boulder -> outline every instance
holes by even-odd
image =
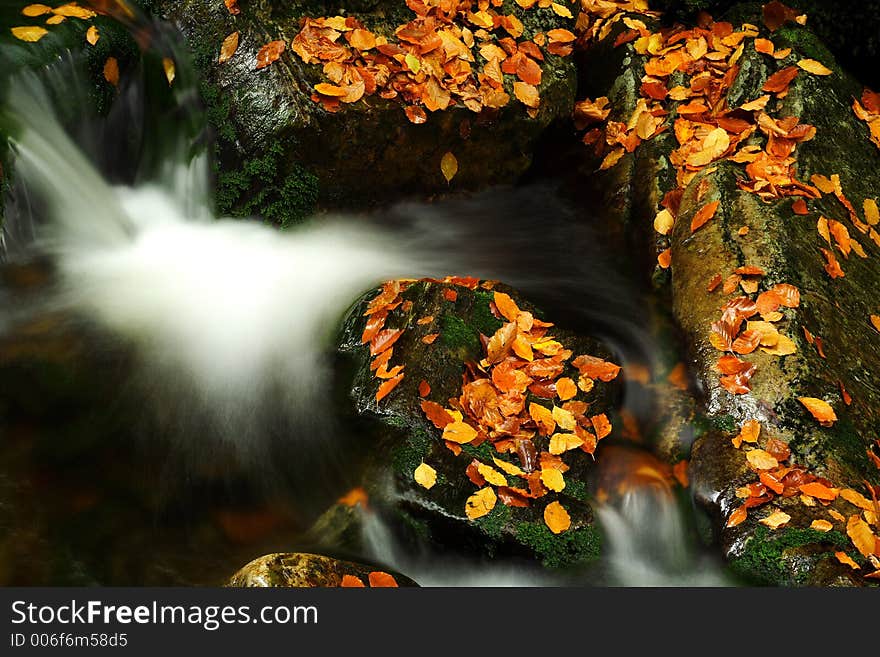
[[[303,588],[324,587],[407,587],[418,586],[414,581],[399,573],[394,572],[390,573],[372,566],[336,559],[323,555],[304,553],[272,553],[258,558],[248,563],[232,576],[226,585],[232,587],[299,587]]]
[[[610,98],[610,114],[588,141],[605,163],[592,184],[618,196],[609,206],[608,219],[622,226],[639,262],[655,255],[654,278],[657,298],[666,302],[686,344],[696,412],[687,431],[675,413],[673,431],[662,431],[658,451],[671,459],[697,439],[691,455],[690,478],[697,501],[710,512],[727,558],[745,581],[789,585],[869,584],[880,563],[868,537],[877,534],[876,504],[871,499],[880,480],[875,442],[878,351],[871,316],[877,308],[870,299],[879,280],[872,259],[880,255],[880,237],[874,229],[880,153],[870,134],[871,110],[853,106],[874,101],[808,29],[791,20],[772,32],[762,23],[760,8],[743,4],[729,11],[730,23],[701,18],[697,31],[678,35],[686,53],[678,63],[622,21],[585,56],[600,71],[589,93]],[[652,16],[629,15],[656,34]],[[756,50],[757,38],[773,41],[772,53]],[[840,278],[830,258],[838,260],[846,275]],[[750,327],[754,332],[733,344]],[[830,405],[837,418],[826,417]],[[690,87],[699,78],[705,86]]]
[[[414,194],[435,193],[451,189],[441,170],[441,159],[448,151],[456,157],[458,170],[451,184],[452,189],[478,188],[493,183],[512,182],[528,168],[536,139],[554,120],[569,117],[577,80],[572,60],[531,44],[529,52],[541,51],[542,62],[530,59],[533,75],[540,69],[540,106],[532,111],[515,98],[513,85],[517,75],[502,74],[509,102],[493,110],[468,91],[441,110],[408,100],[385,84],[354,102],[335,103],[332,96],[318,96],[316,85],[331,85],[319,58],[308,54],[319,46],[298,43],[310,32],[330,35],[337,50],[348,45],[351,28],[334,18],[335,32],[311,24],[304,33],[304,19],[333,18],[340,13],[373,37],[386,37],[392,54],[398,51],[396,31],[418,17],[402,2],[371,1],[349,4],[344,8],[318,0],[290,3],[239,2],[241,12],[233,15],[220,3],[207,0],[156,3],[161,13],[180,27],[203,75],[202,91],[218,139],[219,173],[218,203],[222,212],[236,214],[258,213],[273,221],[285,223],[301,219],[318,204],[324,207],[362,207]],[[487,61],[478,51],[483,43],[497,49],[501,39],[523,43],[554,28],[573,29],[574,20],[536,6],[527,10],[510,1],[490,11],[500,16],[514,16],[510,31],[498,27],[473,40],[461,32],[477,33],[484,18],[467,20],[462,13],[448,24],[438,19],[437,28],[466,39],[472,48],[456,37],[444,46],[459,53],[452,64],[481,73]],[[408,72],[397,74],[396,89],[412,83],[443,91],[427,73],[428,67],[437,65],[436,48],[410,60]],[[282,42],[285,48],[276,62],[257,70],[258,51],[270,42]],[[223,39],[238,32],[238,48],[228,60],[218,64]],[[388,64],[394,71],[403,65],[403,50]],[[406,107],[420,116],[418,125],[407,118]],[[412,6],[427,12],[427,6],[414,2]],[[477,89],[472,83],[462,83],[462,88]],[[361,53],[378,54],[376,47]]]
[[[599,557],[601,539],[592,514],[590,482],[597,442],[611,433],[610,413],[617,396],[616,370],[606,349],[593,340],[541,321],[544,315],[507,286],[473,279],[447,279],[389,283],[357,304],[347,319],[339,349],[349,375],[343,377],[372,455],[366,479],[371,507],[383,516],[401,543],[439,547],[482,557],[507,556],[525,557],[555,568],[586,565]]]

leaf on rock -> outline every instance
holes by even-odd
[[[569,529],[571,525],[571,519],[569,513],[558,501],[554,501],[546,506],[543,514],[545,523],[550,530],[555,534],[559,534]]]
[[[222,64],[231,59],[238,49],[240,38],[240,33],[236,31],[227,36],[222,43],[218,60],[218,64]]]
[[[384,398],[401,382],[404,377],[403,373],[395,375],[394,377],[383,382],[379,387],[376,394],[376,402],[380,401]]]
[[[458,162],[455,156],[451,152],[447,152],[442,156],[440,166],[442,175],[449,184],[453,178],[454,178],[458,171]]]
[[[445,425],[442,436],[443,440],[459,444],[464,444],[473,441],[477,436],[477,431],[463,421],[455,421]]]
[[[38,26],[24,26],[22,27],[15,27],[11,28],[12,35],[17,39],[28,42],[36,42],[43,38],[48,32],[45,28]]]
[[[432,467],[423,462],[414,470],[414,480],[419,484],[426,489],[430,489],[435,485],[437,477],[436,470]]]
[[[89,27],[86,33],[86,39],[89,44],[94,46],[98,41],[100,37],[99,29],[94,25]]]
[[[853,515],[848,518],[846,529],[847,533],[856,549],[866,558],[874,553],[876,546],[876,539],[868,524],[857,515]]]
[[[713,218],[719,206],[720,202],[716,200],[708,203],[699,209],[694,215],[691,222],[691,233],[693,233],[707,223],[711,219]]]
[[[118,86],[120,77],[119,67],[117,59],[114,57],[109,57],[106,61],[103,68],[103,73],[105,80],[114,86]]]
[[[394,577],[387,573],[380,571],[373,571],[368,574],[369,586],[374,588],[381,587],[399,587]]]
[[[342,576],[340,587],[360,588],[365,588],[365,583],[358,577],[350,574],[346,574]]]
[[[286,47],[285,41],[281,40],[275,40],[261,47],[257,54],[256,61],[256,71],[267,67],[279,59]]]
[[[497,502],[497,496],[493,488],[490,486],[479,490],[468,498],[465,505],[465,512],[468,518],[472,520],[485,516],[493,510]]]
[[[831,75],[833,71],[814,59],[802,59],[797,62],[798,67],[814,75],[823,76]]]
[[[821,399],[810,397],[798,397],[798,399],[807,409],[820,424],[822,427],[830,427],[838,419],[832,407],[828,403]]]
[[[774,530],[787,524],[791,519],[790,515],[776,508],[770,515],[758,521],[762,524]]]
[[[726,524],[728,528],[734,527],[742,523],[746,519],[748,511],[747,507],[743,504],[736,508],[730,515]]]

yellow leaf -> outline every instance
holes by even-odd
[[[772,529],[776,529],[786,524],[791,520],[791,516],[780,510],[776,509],[768,516],[760,520],[759,522]]]
[[[536,424],[541,435],[548,435],[552,434],[556,426],[552,411],[541,405],[530,401],[529,408],[529,414]]]
[[[89,27],[86,33],[86,39],[89,44],[94,45],[99,41],[100,35],[97,27],[93,25]]]
[[[864,510],[871,511],[874,509],[872,501],[868,499],[853,489],[842,489],[839,496],[852,504]]]
[[[833,527],[832,523],[826,520],[822,519],[817,519],[812,521],[810,528],[817,531],[825,532],[830,531]]]
[[[53,15],[46,20],[46,25],[55,25],[63,23],[66,19],[66,17],[61,15]]]
[[[655,231],[662,235],[667,235],[673,227],[674,222],[674,218],[672,214],[669,210],[665,208],[658,212],[654,220],[654,227]]]
[[[536,87],[524,82],[517,81],[513,84],[515,97],[526,106],[532,108],[537,108],[540,104],[540,99],[538,91]]]
[[[220,54],[217,63],[222,64],[229,60],[236,52],[238,48],[240,39],[240,33],[236,31],[227,36],[224,40],[221,46]]]
[[[436,470],[423,462],[414,470],[414,480],[426,489],[430,489],[435,485],[437,476]]]
[[[877,203],[874,199],[865,199],[863,203],[863,207],[867,223],[870,225],[876,225],[880,220],[880,210]]]
[[[569,529],[571,525],[571,518],[567,511],[558,501],[554,501],[546,506],[543,514],[545,523],[554,534],[558,534]]]
[[[798,397],[799,400],[822,426],[829,427],[837,420],[836,414],[830,404],[821,399],[809,397]]]
[[[103,70],[104,77],[108,82],[114,86],[118,86],[119,80],[119,68],[117,59],[114,57],[109,57],[106,61]]]
[[[495,486],[508,486],[508,481],[504,476],[496,470],[490,466],[482,463],[480,463],[477,468],[478,472],[486,481],[488,483]]]
[[[573,16],[569,9],[564,6],[554,2],[551,5],[552,10],[558,15],[562,17],[569,18],[573,18]]]
[[[860,569],[860,566],[848,556],[845,552],[841,551],[835,552],[835,556],[839,562],[845,565],[849,566],[854,570]]]
[[[21,12],[23,16],[30,17],[35,17],[39,16],[44,15],[51,12],[52,8],[46,5],[42,4],[32,4],[23,8]]]
[[[623,156],[625,152],[624,148],[619,147],[610,151],[605,157],[600,165],[599,170],[605,170],[611,168],[617,164]]]
[[[45,36],[48,32],[45,28],[37,26],[29,26],[25,27],[14,27],[10,29],[14,37],[20,40],[28,42],[36,42]]]
[[[863,556],[867,557],[873,554],[875,547],[875,538],[868,524],[857,515],[851,515],[848,520],[846,529],[847,533],[854,545]]]
[[[797,66],[806,71],[815,75],[824,76],[831,75],[833,71],[824,66],[824,65],[816,60],[810,59],[802,59],[797,62]]]
[[[554,406],[552,410],[552,416],[558,427],[565,430],[570,431],[574,430],[576,423],[574,416],[571,412],[559,407]]]
[[[461,421],[456,421],[445,425],[442,436],[443,440],[449,441],[460,444],[470,443],[477,436],[477,432],[469,425]]]
[[[516,322],[520,313],[520,309],[513,299],[508,295],[502,292],[494,291],[494,302],[499,312],[510,322]]]
[[[573,434],[565,433],[556,433],[551,436],[549,447],[549,454],[558,455],[570,450],[580,447],[584,441]]]
[[[479,490],[467,499],[465,507],[465,511],[468,518],[472,520],[485,516],[492,511],[496,504],[497,498],[495,491],[489,486]]]
[[[458,171],[458,162],[455,156],[450,151],[442,155],[440,167],[442,173],[448,184],[454,178]]]
[[[543,484],[549,489],[556,492],[560,492],[565,488],[565,484],[562,472],[554,468],[547,468],[541,470],[540,478]]]
[[[557,394],[562,401],[565,401],[571,399],[577,395],[577,386],[571,378],[563,377],[556,380],[556,390]]]
[[[525,472],[520,469],[519,467],[512,463],[493,457],[493,461],[496,466],[506,473],[512,476],[525,476]]]
[[[165,57],[167,58],[163,58],[163,69],[165,73],[168,84],[171,85],[176,77],[176,68],[173,59]]]
[[[871,323],[877,331],[880,331],[880,316],[872,314],[871,316],[870,314],[870,321]]]
[[[755,449],[747,452],[746,457],[749,463],[757,470],[769,470],[778,466],[778,462],[776,458],[764,450],[760,449]]]
[[[409,70],[413,73],[418,73],[421,68],[421,63],[419,59],[415,56],[408,52],[405,57],[405,62]]]
[[[55,8],[51,11],[57,15],[72,18],[89,19],[94,17],[97,15],[95,12],[80,6],[74,2],[72,2]]]
[[[790,355],[797,352],[796,344],[788,337],[782,334],[778,334],[778,338],[776,344],[771,347],[761,347],[762,351],[771,355],[782,356]]]

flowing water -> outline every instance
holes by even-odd
[[[139,159],[113,146],[122,139],[108,130],[138,130],[131,118],[151,113],[144,91],[134,82],[120,91],[121,116],[92,123],[83,120],[73,135],[50,110],[60,94],[78,94],[74,59],[14,79],[1,112],[15,155],[16,185],[8,199],[2,256],[8,267],[37,262],[47,280],[28,295],[0,293],[0,338],[46,319],[99,332],[101,357],[116,343],[125,351],[125,392],[138,398],[144,416],[128,418],[162,437],[173,456],[186,464],[179,472],[139,473],[145,488],[165,486],[169,476],[192,482],[217,469],[245,480],[244,507],[281,459],[289,477],[331,463],[346,469],[339,427],[331,402],[332,368],[328,353],[341,316],[359,295],[387,278],[459,274],[501,279],[521,289],[550,315],[605,339],[626,362],[651,363],[655,349],[638,295],[576,211],[546,185],[504,189],[430,205],[411,203],[363,216],[323,216],[285,233],[256,222],[213,217],[206,149],[198,147],[198,112],[159,139],[140,133]],[[474,564],[464,559],[406,553],[375,514],[367,517],[365,533],[373,557],[397,567],[425,584],[468,585],[597,583],[631,585],[721,584],[718,566],[702,561],[691,545],[681,506],[669,490],[636,485],[597,510],[610,554],[600,577],[552,579],[526,564]],[[235,506],[236,486],[224,485],[220,491],[204,486],[191,497],[195,506],[152,518],[167,551],[197,547],[203,562],[225,574],[254,550],[289,549],[302,522],[273,486],[269,495],[273,511],[247,515]],[[222,550],[193,519],[199,504],[213,504],[218,497],[234,507],[211,511],[231,543],[241,543],[234,527],[243,522],[259,540]],[[29,460],[27,476],[65,496],[70,480],[60,484]],[[192,102],[193,89],[181,64],[175,90],[180,107]],[[107,575],[104,583],[139,583],[147,579],[129,569]],[[649,413],[649,403],[632,388],[626,402],[633,413]],[[104,399],[88,412],[89,421],[111,412],[112,400]],[[30,425],[11,422],[6,435],[31,435]],[[147,580],[173,584],[182,580],[171,572]],[[2,479],[11,491],[16,475],[8,470]],[[293,504],[308,508],[297,485]],[[217,580],[192,573],[192,584]],[[22,443],[6,438],[8,450]]]

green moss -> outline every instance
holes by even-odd
[[[491,446],[489,442],[484,442],[478,446],[474,446],[470,444],[462,444],[462,451],[466,454],[482,461],[488,464],[492,464],[492,459],[496,456],[497,452]]]
[[[731,415],[728,414],[720,416],[712,417],[709,422],[718,430],[722,432],[729,433],[736,431],[737,427],[736,419]]]
[[[475,298],[471,321],[474,328],[485,335],[491,336],[502,326],[503,322],[494,316],[491,311],[490,304],[494,299],[494,293],[482,290],[478,290],[473,293]]]
[[[549,568],[561,568],[578,564],[582,565],[596,560],[600,556],[601,546],[601,535],[595,527],[588,527],[555,535],[544,524],[535,522],[524,522],[518,524],[516,528],[516,534],[519,541],[534,550],[537,555],[541,558],[543,565]]]
[[[429,452],[432,441],[428,433],[419,428],[413,428],[405,440],[392,453],[392,465],[394,471],[408,479],[412,477],[415,470]]]
[[[511,508],[507,505],[498,503],[489,514],[478,519],[476,523],[487,535],[493,538],[499,538],[510,520],[512,513]]]
[[[441,340],[443,344],[452,349],[457,350],[461,349],[471,351],[478,349],[480,344],[478,332],[461,318],[452,314],[444,313],[441,317]]]
[[[589,503],[589,495],[586,484],[584,481],[574,479],[570,479],[565,482],[566,483],[564,491],[566,495],[585,503]]]
[[[730,564],[731,569],[738,575],[747,580],[763,584],[774,585],[799,583],[806,577],[806,573],[792,573],[792,569],[787,562],[786,550],[812,545],[846,548],[850,543],[846,536],[837,531],[821,532],[812,529],[796,528],[786,529],[771,535],[768,529],[762,526],[756,529],[753,536],[748,539],[741,554],[733,559]]]

